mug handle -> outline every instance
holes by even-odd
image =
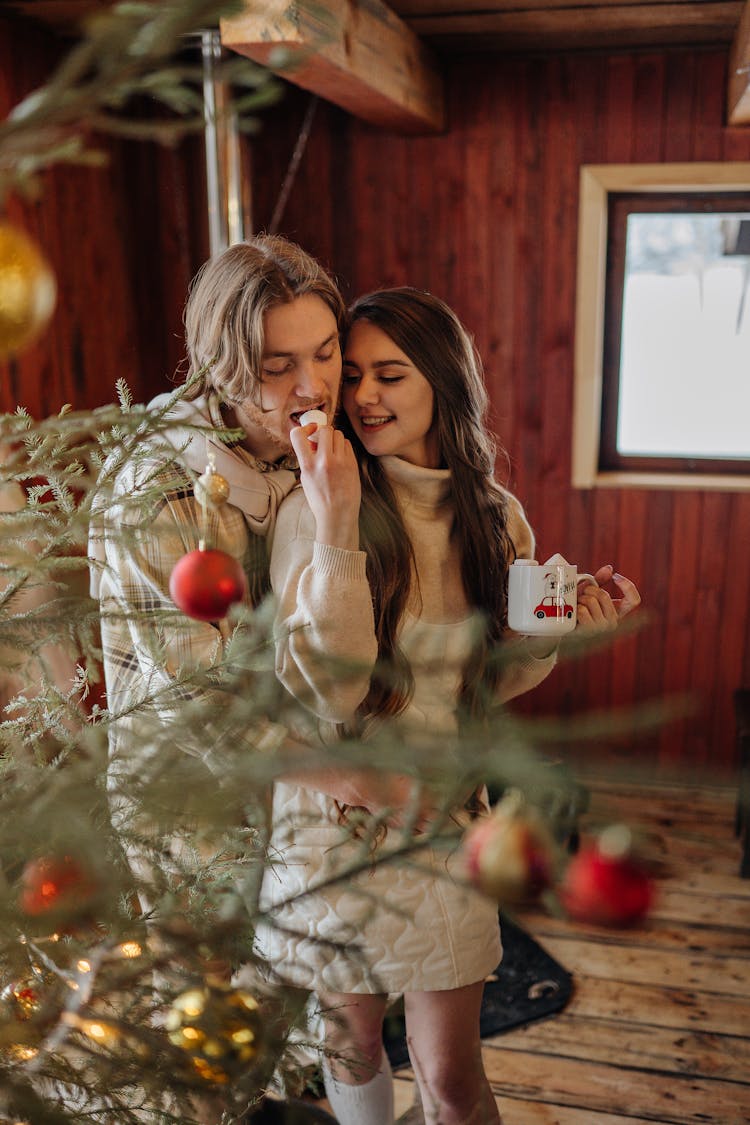
[[[578,589],[578,587],[582,581],[586,581],[596,586],[599,585],[594,576],[587,572],[582,572],[577,575],[576,585]]]

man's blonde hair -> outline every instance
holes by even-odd
[[[296,244],[279,235],[261,235],[232,246],[204,264],[192,282],[184,316],[189,363],[188,380],[205,369],[190,387],[189,397],[193,398],[214,389],[227,403],[238,404],[252,397],[260,379],[264,346],[264,315],[270,308],[309,293],[317,294],[331,309],[341,335],[345,327],[346,313],[344,302],[335,282],[322,265]]]

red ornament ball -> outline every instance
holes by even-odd
[[[242,600],[247,592],[247,581],[243,569],[237,560],[225,552],[215,549],[199,548],[188,553],[179,560],[171,573],[169,587],[171,597],[179,609],[188,616],[203,621],[213,622],[223,618],[231,605]]]
[[[24,868],[21,879],[20,906],[23,912],[30,917],[36,917],[57,912],[79,913],[89,905],[96,892],[96,885],[90,872],[73,857],[65,855],[60,857],[44,857],[29,861]]]
[[[599,842],[583,847],[571,860],[562,879],[560,898],[568,914],[576,920],[602,926],[625,927],[637,924],[646,916],[653,903],[654,885],[650,874],[643,862],[631,854],[627,846],[610,848],[605,833]]]
[[[513,798],[501,801],[489,816],[476,820],[466,831],[462,847],[467,877],[477,888],[500,904],[514,904],[534,900],[551,882],[555,863],[554,844],[542,817],[533,809],[520,804]]]

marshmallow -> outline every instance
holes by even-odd
[[[312,423],[317,423],[318,427],[327,425],[328,421],[327,416],[324,412],[318,409],[311,409],[302,414],[299,419],[300,425],[306,425]],[[316,444],[318,439],[317,430],[308,436],[311,443]]]

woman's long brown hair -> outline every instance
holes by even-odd
[[[507,529],[507,500],[494,478],[496,446],[485,425],[488,403],[481,362],[471,338],[451,309],[440,299],[424,291],[405,287],[375,291],[358,299],[349,310],[350,325],[364,319],[384,331],[427,379],[434,391],[434,418],[442,466],[451,470],[451,494],[455,514],[451,533],[458,546],[463,587],[470,606],[482,615],[484,631],[465,668],[458,701],[460,717],[481,718],[498,682],[499,666],[490,656],[507,622],[507,571],[516,554]],[[406,707],[414,689],[410,665],[398,644],[398,630],[406,608],[414,575],[412,547],[394,495],[379,459],[368,454],[344,416],[342,426],[357,452],[362,476],[360,542],[367,555],[368,575],[373,596],[380,659],[368,693],[359,710],[361,717],[396,715]]]

